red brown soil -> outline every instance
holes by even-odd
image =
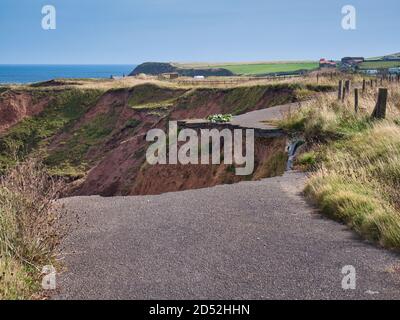
[[[79,186],[74,191],[73,195],[86,195],[99,194],[103,196],[121,195],[158,194],[165,192],[207,187],[228,183],[234,183],[249,178],[236,176],[228,171],[228,166],[224,165],[217,166],[197,165],[165,165],[147,166],[145,160],[145,151],[148,144],[145,140],[145,136],[148,130],[155,127],[160,128],[166,128],[166,120],[152,116],[145,112],[134,111],[127,104],[126,97],[120,96],[119,101],[126,101],[118,108],[120,116],[117,128],[128,120],[134,118],[142,121],[143,125],[136,131],[134,136],[126,136],[121,133],[114,132],[112,139],[99,148],[93,149],[89,152],[91,158],[98,157],[100,152],[104,154],[104,158],[93,167]],[[256,161],[258,165],[251,179],[258,179],[279,174],[274,170],[268,171],[269,160],[277,151],[285,152],[286,143],[285,139],[265,139],[256,143]],[[205,117],[210,114],[222,112],[222,107],[212,100],[203,107],[192,109],[175,110],[171,112],[171,119],[179,119]],[[104,112],[111,103],[109,98],[104,97],[89,113],[85,118]]]
[[[0,96],[0,134],[4,133],[8,129],[22,120],[27,117],[36,115],[43,111],[43,110],[48,103],[50,99],[41,99],[35,102],[33,97],[30,93],[24,92],[19,92],[8,90],[10,91],[3,92]]]
[[[286,165],[285,156],[278,160],[275,158],[277,154],[284,155],[286,146],[286,138],[257,138],[255,142],[255,166],[253,175],[247,176],[239,176],[235,175],[234,169],[228,165],[179,165],[144,165],[139,173],[129,194],[134,195],[160,194],[166,192],[180,191],[184,190],[211,187],[216,185],[236,183],[245,180],[258,180],[262,178],[283,174]]]

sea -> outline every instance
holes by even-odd
[[[116,77],[120,77],[127,75],[133,71],[136,65],[4,65],[0,64],[0,84],[13,84],[32,83],[46,81],[61,78],[75,78],[79,79],[86,78],[106,79],[112,76]]]

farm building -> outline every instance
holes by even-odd
[[[319,64],[320,68],[336,68],[337,64],[336,62],[331,60],[327,60],[323,58],[321,60],[320,58]]]
[[[352,66],[360,64],[364,62],[365,60],[365,58],[363,57],[345,57],[340,61],[345,65],[352,65]]]
[[[363,70],[360,72],[370,75],[376,75],[380,72],[376,69],[369,69],[367,70]]]
[[[389,68],[388,71],[390,74],[400,74],[400,67],[395,67],[397,68]]]
[[[169,79],[171,80],[179,78],[179,74],[177,73],[164,73],[159,76],[159,77],[163,79]]]
[[[382,59],[385,61],[400,61],[400,57],[395,55],[391,55],[393,56],[386,56]]]

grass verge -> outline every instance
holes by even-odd
[[[399,87],[390,86],[389,111],[387,120],[381,121],[372,121],[369,116],[372,112],[376,98],[373,92],[366,93],[362,99],[362,108],[360,113],[356,114],[352,109],[351,98],[343,103],[338,101],[333,97],[324,97],[292,114],[288,115],[280,124],[285,129],[298,135],[302,135],[307,142],[307,149],[298,158],[297,162],[301,167],[312,171],[305,189],[306,195],[318,206],[325,215],[345,223],[366,239],[376,242],[385,247],[390,248],[400,249],[400,135],[398,101]]]

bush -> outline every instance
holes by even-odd
[[[232,115],[230,114],[221,115],[223,114],[217,114],[215,115],[211,115],[207,117],[207,120],[214,123],[223,123],[230,122],[232,118]]]
[[[14,299],[29,298],[38,288],[39,273],[44,265],[54,264],[57,247],[66,230],[61,223],[63,209],[54,203],[63,187],[61,183],[50,178],[46,173],[42,165],[32,159],[26,162],[18,164],[5,175],[0,181],[0,274],[4,274],[0,285],[0,299]]]
[[[315,152],[311,151],[312,152],[306,152],[298,156],[296,160],[296,165],[300,165],[302,167],[306,170],[311,169],[316,165],[317,161],[317,157]]]

